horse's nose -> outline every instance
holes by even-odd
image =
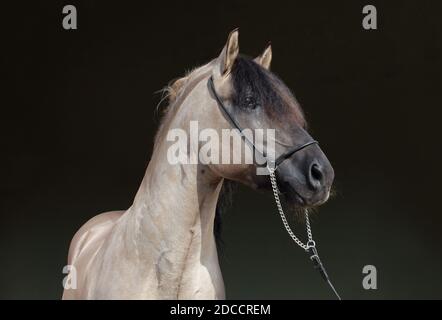
[[[325,176],[323,167],[316,161],[313,161],[310,166],[309,169],[308,173],[307,178],[308,183],[313,190],[318,190],[323,186],[324,182],[324,178]]]

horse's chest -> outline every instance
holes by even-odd
[[[195,267],[187,271],[186,272],[181,283],[178,295],[178,299],[225,299],[224,285],[221,273],[218,265],[215,269],[209,266],[201,265],[199,267]]]
[[[224,283],[219,265],[215,242],[208,247],[208,248],[197,241],[197,245],[191,246],[183,272],[180,283],[178,294],[178,299],[225,299]]]

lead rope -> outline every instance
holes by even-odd
[[[270,166],[266,166],[269,172],[272,189],[277,207],[279,213],[284,226],[289,235],[296,244],[303,249],[310,255],[310,260],[314,263],[314,268],[318,270],[324,280],[327,282],[338,299],[341,300],[341,298],[334,287],[330,280],[328,275],[319,257],[316,247],[315,241],[313,240],[311,228],[307,209],[305,211],[305,215],[306,227],[308,239],[307,243],[305,244],[294,234],[290,226],[287,221],[285,214],[282,207],[279,195],[279,190],[277,184],[275,173],[275,168],[270,168]]]

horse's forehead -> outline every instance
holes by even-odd
[[[288,116],[291,119],[295,121],[300,125],[304,127],[306,123],[302,109],[300,105],[289,89],[283,84],[279,84],[276,88],[277,93],[280,97],[284,106],[283,111],[282,109],[282,114],[284,118]],[[270,112],[276,112],[275,109],[270,108]]]
[[[303,112],[300,105],[291,91],[282,80],[272,73],[268,72],[268,76],[266,80],[269,82],[269,85],[272,90],[272,95],[273,99],[269,99],[267,102],[266,111],[267,113],[281,122],[291,124],[289,123],[296,122],[299,126],[305,127],[306,123]]]
[[[235,64],[232,76],[235,99],[238,104],[252,94],[258,99],[267,115],[273,120],[282,123],[291,123],[296,122],[299,126],[306,127],[306,122],[301,107],[290,90],[281,79],[271,72],[263,68],[254,62],[250,60],[241,57]]]

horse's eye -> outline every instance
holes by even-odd
[[[249,96],[247,97],[246,97],[244,102],[244,106],[249,109],[255,109],[257,107],[257,103],[255,99],[253,97]]]

